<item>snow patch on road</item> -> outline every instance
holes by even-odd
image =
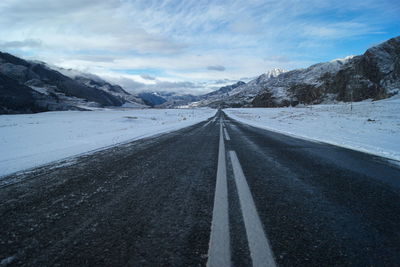
[[[34,114],[12,115],[0,115],[0,177],[19,171],[38,166],[105,147],[162,133],[180,129],[203,121],[215,115],[216,110],[208,109],[170,109],[166,110],[158,109],[148,109],[144,110],[101,110],[86,112],[76,111],[49,112]]]
[[[228,116],[234,119],[250,125],[298,137],[332,144],[385,157],[399,161],[400,159],[400,96],[396,96],[391,98],[379,101],[366,101],[353,103],[352,111],[350,103],[343,103],[328,105],[317,105],[306,107],[264,108],[228,109],[224,110]]]

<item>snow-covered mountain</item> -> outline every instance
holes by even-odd
[[[79,110],[105,106],[119,106],[124,105],[138,107],[144,107],[145,103],[151,106],[167,108],[185,105],[196,106],[223,107],[276,107],[303,104],[313,104],[331,101],[360,101],[366,99],[381,99],[397,94],[400,90],[400,36],[370,48],[362,55],[349,57],[316,64],[309,67],[285,72],[281,69],[275,69],[268,71],[248,83],[238,82],[204,95],[197,96],[167,92],[145,93],[139,96],[132,95],[119,86],[110,83],[95,75],[72,70],[61,69],[50,66],[42,62],[24,60],[6,53],[0,53],[0,113],[21,113],[51,110]]]
[[[220,99],[210,102],[205,102],[198,104],[214,107],[241,107],[245,106],[266,107],[275,107],[302,104],[314,104],[326,101],[360,101],[366,99],[378,99],[390,97],[400,91],[400,36],[370,48],[361,56],[350,56],[343,59],[336,59],[329,62],[319,63],[306,68],[285,72],[281,70],[263,74],[256,79],[231,91],[229,95],[225,95]]]
[[[282,74],[266,83],[263,91],[253,99],[252,104],[255,106],[271,107],[278,106],[286,106],[300,103],[311,104],[320,103],[324,101],[359,101],[367,99],[380,99],[389,97],[399,92],[400,88],[400,36],[398,36],[371,48],[366,51],[363,55],[346,58],[342,60],[336,60],[329,62],[317,64],[305,69],[300,70],[296,70]]]
[[[130,107],[136,106],[138,107],[142,107],[146,105],[140,96],[133,95],[124,90],[121,86],[109,83],[98,76],[94,74],[83,72],[77,70],[52,67],[64,75],[73,79],[80,83],[90,87],[104,91],[116,97],[124,99]]]
[[[222,97],[227,96],[233,91],[238,88],[246,84],[242,81],[238,81],[237,83],[230,85],[224,86],[215,91],[208,93],[199,97],[203,100],[208,100],[217,99]]]
[[[269,70],[265,73],[261,75],[264,76],[265,79],[267,79],[271,78],[276,77],[281,74],[287,71],[280,68],[275,68],[270,70]]]
[[[280,75],[281,74],[286,72],[285,70],[277,68],[269,70],[267,72],[261,75],[257,78],[249,82],[248,83],[236,88],[232,91],[230,95],[248,95],[246,96],[257,94],[261,90],[263,89],[263,85],[272,78],[274,78]]]
[[[269,80],[285,72],[285,70],[279,69],[272,69],[261,75],[257,78],[247,83],[242,82],[240,81],[230,86],[223,87],[216,91],[209,93],[212,97],[208,97],[202,98],[200,102],[193,104],[199,106],[222,107],[230,107],[246,105],[246,103],[250,101],[264,88],[263,85]],[[224,88],[229,88],[229,90],[225,90]]]
[[[287,72],[267,80],[262,84],[263,88],[258,93],[255,97],[250,100],[253,105],[258,106],[287,106],[291,104],[297,104],[300,102],[305,102],[309,101],[309,98],[313,98],[322,97],[322,94],[314,92],[311,88],[311,85],[319,88],[324,86],[324,79],[329,76],[335,75],[352,57],[349,57],[345,59],[338,59],[323,63],[316,64],[304,69],[299,69]]]
[[[89,109],[93,107],[114,106],[120,106],[126,103],[140,105],[140,103],[136,103],[134,98],[130,99],[128,93],[124,91],[121,87],[109,84],[100,78],[94,76],[76,75],[72,78],[61,73],[59,69],[54,69],[48,65],[42,62],[24,60],[9,54],[0,52],[0,113],[25,113],[54,110],[82,110]]]

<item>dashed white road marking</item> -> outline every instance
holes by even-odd
[[[230,241],[229,230],[228,201],[228,196],[227,179],[226,168],[225,147],[222,128],[222,122],[220,126],[219,152],[218,157],[218,163],[216,183],[213,212],[210,241],[209,245],[207,266],[214,267],[222,267],[231,265]]]
[[[228,142],[229,141],[231,140],[226,128],[224,128],[225,138]]]
[[[235,151],[229,151],[229,155],[231,160],[236,185],[239,197],[239,200],[243,216],[252,262],[254,267],[263,266],[276,266],[271,248],[267,239],[252,196],[238,158]]]

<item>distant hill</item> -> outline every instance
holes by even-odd
[[[200,97],[200,101],[191,105],[197,106],[207,106],[216,108],[228,106],[243,106],[245,102],[249,99],[253,98],[263,89],[262,85],[264,82],[285,72],[284,70],[280,69],[272,69],[261,75],[257,78],[247,83],[240,81],[234,84],[227,86],[222,87],[215,91],[207,94]],[[231,105],[227,104],[231,102]]]
[[[198,100],[199,98],[200,97],[190,94],[185,94],[173,92],[169,92],[159,91],[158,92],[146,93],[141,93],[137,96],[140,96],[147,105],[158,108],[172,108],[181,106]]]
[[[139,93],[138,96],[143,100],[145,104],[152,107],[163,104],[164,103],[168,101],[157,93],[153,92],[154,93],[144,92],[143,93]]]
[[[166,102],[159,105],[156,107],[163,108],[170,108],[175,107],[186,106],[191,103],[195,102],[199,102],[198,105],[206,106],[209,103],[217,99],[221,99],[234,89],[240,86],[245,84],[244,82],[240,81],[235,84],[224,86],[216,90],[206,94],[201,95],[183,94],[179,94],[171,92],[167,93],[163,93],[159,94],[167,100]]]

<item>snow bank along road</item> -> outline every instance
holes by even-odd
[[[0,178],[18,171],[22,171],[52,162],[81,154],[135,140],[183,128],[200,122],[215,115],[216,111],[211,109],[170,109],[166,110],[156,109],[116,109],[108,110],[104,109],[89,112],[71,111],[46,112],[34,114],[0,115]]]
[[[400,161],[400,144],[399,140],[400,132],[400,116],[398,115],[400,108],[400,94],[387,99],[376,101],[372,101],[368,100],[351,104],[347,103],[330,104],[323,104],[306,107],[268,108],[246,108],[228,109],[224,110],[228,116],[238,121],[258,127],[294,136],[300,138],[319,141],[352,149]]]
[[[378,157],[334,146],[297,139],[246,125],[230,119],[221,111],[215,117],[184,129],[157,137],[135,141],[78,158],[73,163],[41,167],[30,173],[2,178],[0,192],[0,265],[51,266],[128,266],[195,266],[199,265],[220,266],[325,266],[340,265],[365,266],[369,265],[394,266],[400,262],[400,168]]]

